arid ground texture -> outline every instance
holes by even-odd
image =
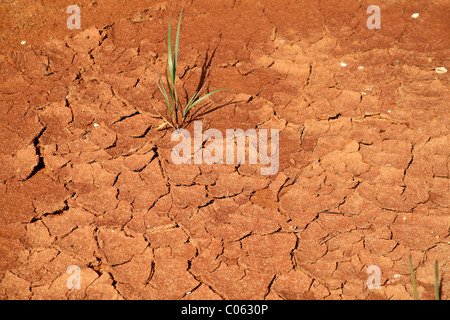
[[[439,266],[440,299],[447,300],[450,294],[450,90],[450,4],[449,0],[423,1],[267,1],[185,1],[181,29],[177,77],[180,92],[190,97],[203,80],[208,91],[227,88],[196,106],[195,118],[205,129],[279,129],[279,169],[275,175],[260,175],[261,164],[174,164],[171,158],[173,128],[160,126],[167,111],[154,72],[164,73],[167,62],[167,30],[170,20],[175,31],[182,1],[97,0],[59,1],[4,0],[0,5],[0,299],[414,299],[408,259],[411,254],[420,299],[434,299],[435,260]],[[76,4],[81,9],[81,29],[69,29],[67,7]],[[367,27],[369,5],[379,5],[382,23],[379,29]],[[184,127],[192,133],[194,123],[190,122]]]

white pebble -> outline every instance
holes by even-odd
[[[357,68],[361,70],[365,68],[363,66],[359,66],[359,67]]]
[[[437,67],[439,68],[435,68],[436,73],[446,73],[448,70],[444,67]]]
[[[26,41],[21,41],[21,45],[25,45],[26,43]]]
[[[348,65],[346,63],[342,62],[340,64],[342,67],[346,67]]]
[[[414,15],[413,13],[411,17],[415,19],[419,17],[419,13],[414,13]]]
[[[94,123],[94,127],[99,127],[100,125],[96,123]]]

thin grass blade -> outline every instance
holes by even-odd
[[[187,112],[192,109],[192,107],[196,105],[198,103],[204,99],[209,97],[211,95],[217,92],[222,91],[227,89],[217,89],[219,90],[215,90],[206,94],[202,97],[198,99],[189,106],[186,107],[187,110],[185,111]]]
[[[191,98],[185,108],[183,112],[183,117],[185,117],[187,113],[191,108],[192,106],[192,102],[195,101],[196,98],[199,93],[199,91],[197,91]]]
[[[435,261],[435,277],[434,290],[435,300],[440,300],[440,283],[439,274],[438,265],[438,261]]]
[[[157,83],[159,89],[163,95],[165,99],[166,105],[168,109],[169,113],[169,115],[172,115],[173,113],[172,107],[169,100],[168,96],[164,88],[164,85],[161,86]]]
[[[163,118],[164,123],[160,125],[160,126],[155,129],[158,130],[159,130],[166,125],[168,125],[172,127],[173,129],[174,125],[165,118],[152,104],[152,107],[155,111],[161,118],[162,120]]]
[[[193,102],[189,105],[186,106],[184,114],[185,116],[189,110],[203,100],[208,97],[215,93],[219,92],[220,91],[227,90],[225,89],[220,89],[213,91],[206,94],[200,98]]]
[[[417,289],[416,280],[413,266],[412,261],[411,255],[409,255],[409,265],[411,276],[412,284],[413,288],[414,300],[418,300],[418,296]]]
[[[168,88],[169,93],[171,97],[173,100],[174,102],[175,100],[174,90],[172,89],[171,82],[170,83],[168,74],[167,69],[167,67],[166,70],[165,75]]]
[[[200,88],[201,89],[196,92],[195,93],[191,98],[187,104],[183,113],[183,117],[185,117],[190,108],[191,104],[195,101],[197,97],[201,92],[203,89],[205,85],[205,84]]]
[[[168,96],[164,86],[164,84],[158,72],[154,69],[154,70],[158,76],[160,83],[161,81],[161,86],[158,82],[156,83],[160,91],[163,95],[165,99],[166,105],[168,109],[169,113],[169,115],[172,115],[173,113],[172,107]]]
[[[174,84],[175,79],[173,71],[174,68],[172,51],[171,44],[171,17],[170,20],[168,28],[168,41],[167,39],[168,47],[168,60],[169,76],[172,84]]]
[[[178,49],[179,47],[179,38],[181,26],[181,22],[183,10],[183,7],[182,7],[179,18],[176,36],[175,49],[174,54],[173,72],[172,78],[173,80],[172,84],[175,85],[176,72],[177,68]]]
[[[164,122],[156,128],[154,129],[157,130],[157,131],[162,129],[163,128],[168,125],[173,127],[168,121],[164,120]]]

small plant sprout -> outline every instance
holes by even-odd
[[[163,80],[157,71],[155,69],[159,79],[157,83],[158,87],[164,98],[168,113],[168,119],[160,115],[163,119],[165,121],[159,128],[169,125],[174,128],[179,129],[184,125],[187,116],[192,108],[208,97],[217,92],[226,89],[220,89],[204,94],[202,94],[205,84],[199,90],[195,92],[184,107],[182,108],[176,88],[176,78],[178,55],[180,30],[181,26],[181,20],[183,11],[182,7],[180,14],[177,29],[174,49],[172,52],[171,29],[171,24],[169,21],[168,32],[168,38],[167,42],[168,48],[168,60],[165,72],[166,86],[163,81]]]

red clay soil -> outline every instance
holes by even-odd
[[[277,175],[261,176],[260,165],[193,164],[175,165],[171,159],[171,129],[156,130],[163,123],[156,111],[164,113],[164,103],[156,85],[155,69],[163,73],[167,58],[167,29],[171,12],[174,26],[182,3],[132,0],[77,1],[81,9],[81,30],[69,30],[66,25],[68,1],[5,1],[0,4],[0,299],[413,299],[407,256],[412,255],[420,299],[433,299],[434,265],[438,260],[442,300],[450,296],[450,197],[449,170],[450,140],[449,73],[438,73],[440,67],[450,68],[450,14],[448,1],[377,1],[381,9],[381,29],[367,29],[367,7],[374,3],[362,1],[191,1],[184,5],[179,57],[179,90],[193,93],[204,70],[209,89],[234,89],[213,96],[210,105],[223,107],[199,116],[204,128],[229,129],[280,129],[280,166]],[[380,288],[367,287],[368,267],[375,265],[380,269]],[[71,264],[80,267],[80,289],[67,286],[72,274],[66,272]]]

